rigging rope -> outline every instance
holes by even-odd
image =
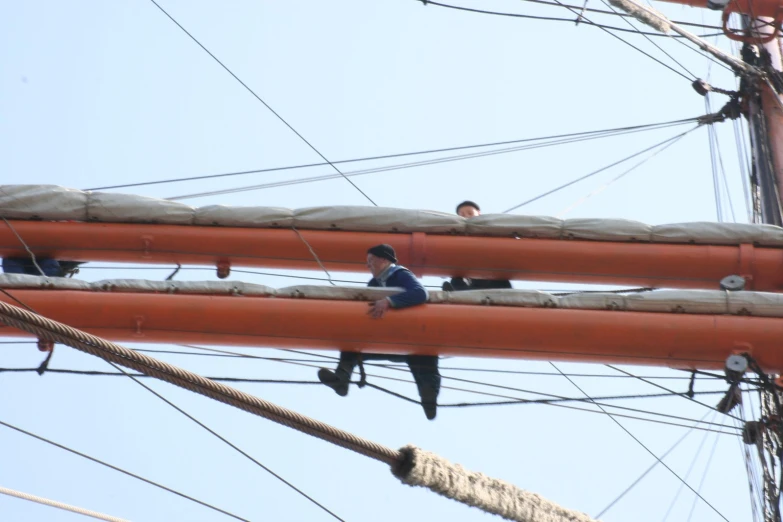
[[[653,382],[641,377],[633,376],[641,381],[663,390],[666,391],[672,391],[672,390]],[[707,408],[715,411],[719,411],[718,409],[712,406],[702,403],[691,398],[685,397],[689,400]],[[624,374],[629,375],[634,375],[618,367],[608,364],[604,365],[609,368],[617,371]],[[742,419],[734,415],[727,412],[720,412],[729,417],[733,418],[737,420],[742,421]]]
[[[549,141],[533,140],[524,140],[539,142],[530,144],[491,150],[424,160],[346,172],[344,176],[351,177],[393,171],[465,160],[536,149],[554,146],[635,133],[650,130],[658,130],[691,122],[695,120],[690,119],[680,122],[660,125],[653,127],[646,127],[618,132],[611,131],[580,134],[570,137],[554,139]],[[229,194],[246,191],[280,187],[340,178],[340,175],[330,174],[261,184],[238,187],[164,198],[173,201],[208,196]]]
[[[186,499],[213,510],[243,522],[250,522],[250,521],[212,505],[150,480],[108,463],[100,460],[51,440],[0,420],[0,425],[16,431],[86,459],[119,472],[136,479]]]
[[[130,522],[126,519],[123,519],[78,507],[37,496],[17,491],[4,487],[0,487],[0,494],[3,494],[30,501],[67,511],[72,512],[93,518],[110,522]]]
[[[292,226],[291,229],[295,232],[298,237],[305,245],[317,263],[324,272],[326,274],[328,282],[333,286],[336,286],[335,282],[332,279],[331,275],[322,262],[310,244],[299,231],[297,228]]]
[[[701,441],[690,465],[684,477],[686,481],[689,478],[707,439],[709,434],[705,433]],[[676,493],[665,514],[661,522],[666,522],[674,507],[682,491],[684,486],[684,482],[679,485]],[[713,419],[716,414],[717,413],[713,413]]]
[[[606,27],[595,23],[585,17],[575,10],[567,7],[567,5],[555,0],[557,4],[567,9],[580,17],[580,23],[597,27],[603,31],[636,50],[690,82],[693,80],[681,72],[617,35]],[[559,20],[547,17],[534,17],[530,15],[522,15],[510,13],[500,13],[471,8],[456,6],[427,0],[427,4],[435,5],[435,6],[458,10],[483,14],[500,15],[521,18],[533,18],[547,20]],[[612,27],[611,30],[630,31],[622,28]],[[568,19],[568,21],[573,22],[573,20]],[[635,33],[638,31],[631,31]]]
[[[625,13],[620,13],[616,11],[603,10],[574,5],[560,4],[546,0],[521,0],[525,2],[533,3],[557,7],[564,7],[574,9],[584,10],[586,12],[591,12],[622,17],[632,17],[632,15]],[[718,30],[722,33],[722,27],[713,25],[709,25],[680,21],[673,21],[680,25],[692,26],[702,28]],[[660,33],[650,33],[661,36]],[[569,19],[572,23],[575,20]]]
[[[595,516],[597,520],[615,505],[652,471],[656,468],[659,462],[657,461],[650,466],[621,493]],[[688,437],[693,431],[693,427],[679,439],[660,457],[661,461],[664,459]],[[702,417],[699,422],[703,421],[709,413],[708,410]]]
[[[468,393],[510,399],[506,401],[446,404],[439,405],[445,408],[530,404],[548,405],[592,413],[604,413],[597,411],[569,406],[565,406],[563,402],[588,402],[583,398],[567,398],[541,392],[522,390],[514,388],[509,389],[537,395],[549,395],[555,398],[531,400],[449,386],[442,386],[446,389]],[[319,381],[262,379],[204,376],[208,379],[221,382],[235,382],[260,384],[323,385]],[[47,372],[66,375],[121,377],[128,374],[87,370],[57,369],[47,369]],[[692,419],[674,415],[598,402],[605,407],[686,421],[695,421]],[[687,425],[616,413],[611,413],[615,416],[665,425],[681,427],[688,427]],[[377,385],[366,383],[368,386],[411,403],[420,404],[420,402]],[[0,368],[0,373],[28,373],[37,372],[37,368]],[[681,393],[632,396],[619,396],[606,399],[623,399],[677,396]],[[372,377],[408,383],[413,381],[369,374]],[[736,436],[738,434],[699,427],[694,429]],[[166,351],[148,350],[134,350],[139,352],[172,353]],[[129,374],[136,378],[153,377],[145,374]],[[291,362],[283,359],[260,358],[280,362]],[[699,392],[707,395],[724,393],[726,392]],[[702,422],[704,424],[713,424],[720,427],[727,427],[721,424]],[[475,382],[487,386],[498,386],[487,383]],[[196,355],[188,352],[172,352],[174,353]],[[318,368],[318,366],[304,364],[305,367]],[[357,380],[351,384],[360,384]],[[444,379],[455,379],[449,376]],[[593,398],[594,401],[603,398]],[[733,427],[738,431],[742,429]]]
[[[697,490],[698,493],[700,493],[708,473],[716,449],[718,444],[719,440],[718,436],[716,434],[712,449],[709,456]],[[697,503],[696,504],[697,499],[695,497],[692,503],[687,522],[691,521],[693,513],[696,507]]]
[[[686,72],[688,74],[694,79],[698,78],[692,72],[679,61],[652,40],[650,39],[649,35],[644,34],[626,17],[621,17],[623,21],[624,21],[636,31],[643,35],[645,39],[649,42]],[[618,12],[614,9],[613,4],[617,5],[617,2],[623,0],[601,0],[603,4],[610,8],[613,12]],[[658,23],[653,23],[653,27],[660,30],[664,33],[668,33],[669,27],[665,24]],[[643,20],[639,20],[643,23],[649,23],[647,19]],[[623,7],[618,4],[619,9]]]
[[[699,128],[702,125],[698,125],[689,130],[638,151],[626,157],[594,171],[570,181],[555,188],[538,195],[510,208],[503,211],[504,214],[515,210],[521,207],[545,197],[586,179],[598,174],[608,169],[654,149],[658,147],[677,140]]]
[[[669,466],[664,463],[660,457],[659,457],[635,436],[624,426],[609,413],[609,418],[614,422],[626,433],[633,439],[646,451],[655,458],[657,462],[661,465],[680,481],[683,485],[689,489],[701,500],[717,514],[727,522],[729,522],[727,518],[719,511],[698,492],[692,487]],[[591,397],[569,377],[563,375],[569,382],[588,398]],[[560,373],[559,369],[554,363],[550,362],[551,365]],[[597,405],[599,409],[604,410],[603,406]]]
[[[109,362],[110,365],[120,372],[118,375],[122,375],[128,377],[161,400],[179,412],[215,437],[264,470],[278,480],[331,516],[335,519],[341,522],[346,522],[344,520],[322,504],[287,480],[256,459],[221,435],[163,396],[139,380],[137,375],[133,375],[125,371],[119,366]]]
[[[576,20],[569,18],[549,17],[517,13],[499,12],[482,10],[438,3],[429,1],[427,3],[441,7],[484,14],[503,16],[526,19],[549,21],[574,23]],[[579,18],[579,23],[583,23],[594,27],[616,31],[660,37],[671,37],[660,33],[646,32],[619,27],[596,23],[586,19],[580,13]],[[621,16],[632,16],[627,14],[613,13],[610,11],[586,8],[579,6],[570,5],[546,1],[536,0],[523,0],[525,1],[552,6],[576,9],[582,11]],[[693,25],[704,28],[720,30],[720,27],[686,23],[685,25]],[[714,36],[712,33],[707,35],[700,35],[701,37]],[[676,34],[675,38],[685,38]]]
[[[5,217],[2,217],[3,220],[24,247],[26,251],[30,256],[33,264],[38,271],[40,275],[45,277],[45,274],[41,268],[38,264],[35,254],[31,251],[29,247],[13,226],[11,224]]]
[[[176,25],[228,73],[287,127],[298,137],[325,162],[329,165],[359,192],[365,198],[376,207],[378,205],[370,197],[341,171],[335,164],[331,162],[313,145],[266,102],[252,89],[244,82],[198,40],[164,9],[154,0],[149,0]]]
[[[697,121],[699,117],[680,120],[633,126],[548,136],[470,145],[391,154],[333,161],[334,164],[340,164],[371,161],[455,151],[518,144],[528,142],[560,139],[581,136],[599,135],[603,134],[612,135],[620,135],[638,130],[648,130]],[[294,170],[329,165],[325,162],[315,163],[241,171],[235,172],[178,178],[173,178],[162,180],[116,185],[87,188],[83,191],[94,191],[193,181],[253,174]]]
[[[403,483],[413,486],[425,487],[443,496],[500,516],[507,519],[523,522],[595,522],[585,514],[564,508],[536,494],[522,490],[511,484],[479,473],[469,471],[458,464],[454,464],[430,452],[408,445],[401,449],[404,459],[402,465],[393,472]]]
[[[639,167],[682,139],[685,135],[683,134],[673,141],[671,141],[654,152],[649,156],[638,162],[610,180],[581,198],[567,208],[556,215],[557,218],[561,218],[579,206],[590,198],[598,194]],[[714,129],[711,125],[709,129]]]

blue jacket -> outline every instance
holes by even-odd
[[[404,289],[404,292],[389,297],[392,308],[404,308],[414,306],[425,303],[428,297],[428,292],[423,286],[409,270],[399,265],[392,265],[385,277],[385,281],[381,281],[374,277],[368,282],[368,287],[400,287]]]
[[[13,274],[25,274],[39,276],[42,275],[35,266],[30,257],[24,257],[18,258],[12,257],[2,258],[2,267],[4,273]],[[61,267],[57,260],[51,258],[41,257],[37,257],[37,263],[44,275],[51,277],[62,277],[63,275]]]

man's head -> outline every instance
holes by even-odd
[[[459,204],[456,210],[457,214],[464,218],[468,218],[475,217],[480,215],[480,207],[474,202],[467,200]]]
[[[367,252],[367,265],[373,277],[378,277],[388,266],[397,262],[396,254],[393,248],[387,244],[381,244],[370,248]]]

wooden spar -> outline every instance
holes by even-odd
[[[724,246],[569,240],[455,236],[418,233],[379,233],[301,230],[302,234],[329,271],[365,272],[366,248],[379,243],[389,243],[397,250],[399,261],[420,276],[461,276],[559,282],[590,283],[657,287],[717,289],[722,278],[734,274],[744,276],[748,283],[746,288],[759,291],[777,291],[783,288],[783,249],[756,247],[752,245]],[[14,221],[13,226],[36,253],[70,260],[170,264],[175,263],[214,266],[227,261],[233,266],[320,270],[308,248],[293,230],[160,225]],[[27,255],[8,227],[0,227],[0,256]]]
[[[778,199],[783,195],[783,96],[775,91],[770,81],[765,81],[760,84],[761,105],[763,109],[766,121],[766,127],[768,132],[769,152],[775,172]],[[780,74],[783,69],[783,44],[779,36],[761,46],[768,53],[771,67]],[[769,17],[755,20],[756,30],[764,36],[773,31],[762,24],[773,22]]]
[[[44,316],[113,341],[144,343],[189,343],[221,345],[288,347],[394,353],[408,353],[648,365],[719,370],[724,368],[726,358],[733,353],[750,353],[769,372],[783,371],[783,319],[726,315],[707,315],[437,304],[390,312],[379,321],[366,316],[367,302],[286,298],[71,291],[70,290],[11,290],[13,296]],[[24,335],[12,328],[0,328],[0,336]],[[18,304],[8,296],[0,295],[3,302]]]

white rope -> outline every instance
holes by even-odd
[[[406,485],[424,487],[446,497],[516,522],[597,522],[586,514],[562,507],[536,494],[521,489],[509,483],[467,470],[458,464],[454,464],[439,456],[411,445],[399,450],[405,455],[406,461],[392,472]]]
[[[0,487],[0,493],[11,496],[30,501],[87,516],[97,519],[112,522],[130,522],[126,519],[122,519],[93,511],[77,507],[40,497],[16,491],[8,488]]]

